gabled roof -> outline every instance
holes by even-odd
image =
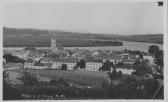
[[[102,60],[91,59],[87,59],[86,62],[86,63],[89,62],[102,63]]]
[[[76,63],[76,60],[74,59],[69,59],[71,58],[67,59],[68,58],[64,59],[66,58],[62,58],[58,59],[52,59],[53,62],[57,62],[70,63]]]

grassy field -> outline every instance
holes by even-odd
[[[91,85],[100,86],[105,79],[109,79],[107,72],[101,72],[85,71],[65,71],[59,70],[47,69],[43,70],[29,69],[15,69],[15,71],[17,71],[22,72],[27,71],[33,74],[42,76],[48,78],[55,79],[59,78],[63,78],[67,81],[71,82],[75,84],[87,86],[93,86]]]

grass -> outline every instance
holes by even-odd
[[[91,71],[66,71],[60,70],[46,69],[42,70],[32,69],[15,69],[15,71],[17,71],[22,72],[27,71],[31,73],[36,75],[40,75],[44,77],[50,78],[52,79],[63,78],[67,81],[75,84],[86,86],[90,86],[94,85],[97,86],[101,86],[101,85],[104,80],[109,78],[107,72],[102,72],[98,71],[100,72],[96,71],[95,72]]]
[[[9,68],[18,67],[23,68],[23,64],[21,63],[12,63],[10,62],[6,64],[6,66],[5,64],[3,68]]]

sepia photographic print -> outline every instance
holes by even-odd
[[[11,3],[7,2],[3,4],[3,55],[2,71],[3,75],[2,96],[3,100],[85,100],[125,100],[129,99],[140,100],[165,100],[164,87],[164,43],[164,22],[163,18],[165,4],[164,0],[142,1],[127,2],[107,1],[96,2],[96,1],[87,2],[83,1],[75,1],[71,2],[67,1],[61,2],[35,2],[23,2]]]

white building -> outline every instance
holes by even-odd
[[[24,64],[24,68],[38,69],[44,69],[48,68],[48,67],[41,63],[36,64],[32,59],[28,59]]]
[[[101,61],[91,60],[87,60],[86,63],[86,70],[93,71],[98,71],[102,66],[102,62]]]
[[[143,60],[146,60],[150,63],[154,63],[155,58],[153,57],[155,56],[149,55],[143,55]]]
[[[73,70],[73,69],[76,65],[76,60],[72,59],[65,59],[61,58],[63,59],[53,59],[52,62],[52,67],[50,68],[57,69],[61,69],[61,66],[64,64],[68,65],[67,66],[68,71],[69,70]]]
[[[135,63],[135,59],[123,59],[123,64],[134,64]]]
[[[121,62],[122,62],[122,56],[118,54],[113,53],[111,54],[110,55],[103,58],[103,62],[106,62],[108,59],[108,61],[114,63],[112,64],[117,64]]]
[[[125,68],[116,68],[116,71],[119,72],[120,71],[124,74],[130,74],[136,70]],[[111,68],[111,73],[113,70],[113,68]]]

